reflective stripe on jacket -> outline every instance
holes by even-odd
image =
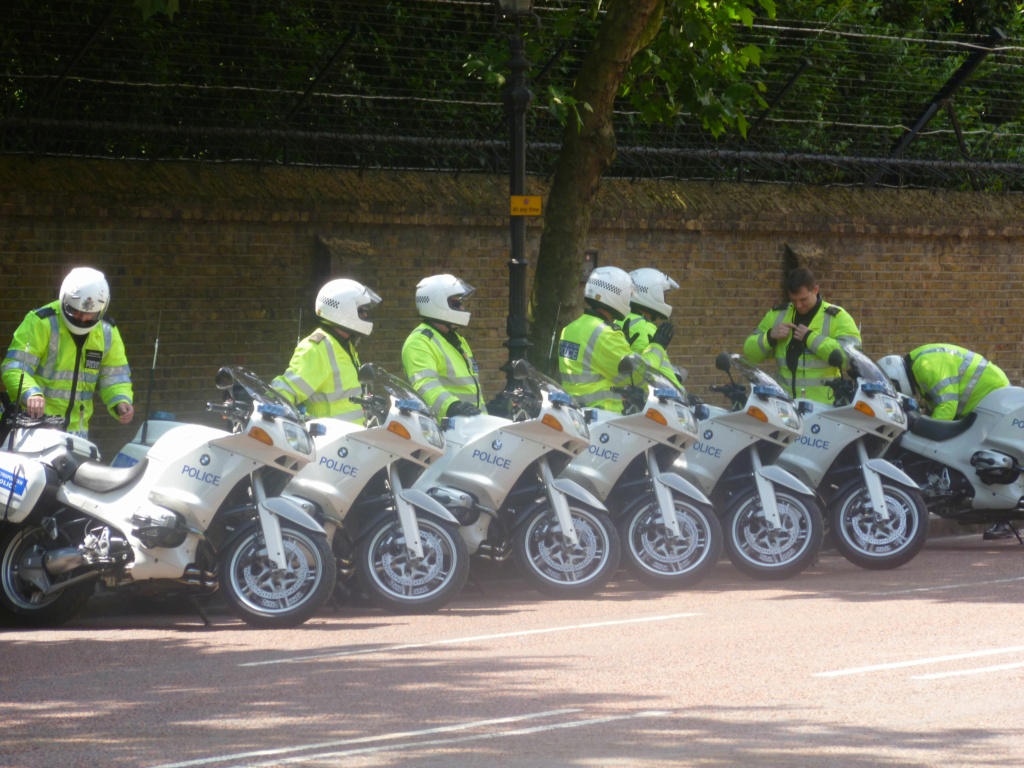
[[[75,393],[75,406],[71,409],[68,431],[86,435],[93,411],[93,393],[98,389],[103,403],[112,416],[117,417],[116,407],[120,402],[133,403],[133,394],[129,367],[120,333],[113,323],[104,318],[86,335],[80,351],[74,335],[69,331],[61,318],[59,300],[28,313],[16,331],[0,369],[4,386],[13,403],[20,389],[22,406],[32,395],[42,395],[45,400],[45,414],[63,417],[67,414],[73,385]]]
[[[623,357],[628,356],[632,351],[620,328],[595,315],[585,313],[564,328],[560,336],[559,353],[559,369],[562,383],[567,393],[577,398],[582,406],[598,408],[618,413],[622,412],[622,397],[611,391],[611,387],[625,383],[618,375],[618,366]]]
[[[623,324],[623,332],[633,352],[641,355],[648,366],[667,378],[681,391],[686,392],[667,355],[667,351],[661,344],[653,343],[651,340],[658,327],[655,323],[636,313],[630,313]]]
[[[1009,379],[1002,370],[979,354],[955,345],[945,344],[927,344],[909,352],[912,373],[923,399],[931,405],[933,418],[949,420],[961,418],[971,412],[986,395],[997,389],[1009,386]]]
[[[421,323],[407,338],[403,345],[401,355],[406,378],[439,418],[446,416],[451,405],[458,401],[473,405],[486,413],[478,371],[478,366],[468,342],[454,330],[462,351],[455,348],[440,331],[426,323]]]
[[[303,405],[309,418],[334,418],[357,424],[364,424],[364,415],[361,406],[348,400],[352,396],[360,395],[362,390],[358,380],[359,359],[352,340],[345,344],[327,331],[319,329],[300,342],[295,349],[287,370],[273,380],[271,386],[296,407]]]
[[[841,371],[827,362],[833,350],[841,349],[841,342],[860,343],[861,337],[853,318],[842,308],[822,301],[810,323],[805,353],[800,357],[800,366],[794,371],[787,366],[786,354],[792,335],[772,346],[769,334],[771,329],[785,322],[793,323],[796,313],[792,303],[776,306],[766,314],[753,334],[748,337],[743,348],[743,356],[756,365],[774,356],[776,363],[776,377],[791,396],[807,398],[818,402],[829,403],[833,400],[831,390],[822,384],[822,380],[840,377]]]

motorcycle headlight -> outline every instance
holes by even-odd
[[[895,399],[888,397],[883,397],[882,402],[887,416],[894,424],[901,425],[905,425],[907,420],[904,410]]]
[[[586,437],[589,441],[589,429],[583,414],[574,408],[567,408],[566,410],[569,414],[574,428],[581,436]]]
[[[438,424],[434,419],[424,415],[420,415],[419,420],[420,428],[423,435],[429,444],[436,448],[443,449],[445,444],[445,439],[439,428]]]
[[[303,454],[308,455],[312,452],[312,442],[307,431],[296,423],[288,421],[282,422],[286,439],[289,445],[296,451]]]
[[[776,400],[775,404],[777,412],[783,425],[794,431],[800,431],[802,428],[802,422],[799,413],[787,402]]]
[[[693,433],[697,432],[696,422],[692,410],[681,404],[677,403],[674,405],[676,415],[685,431]]]

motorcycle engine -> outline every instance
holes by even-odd
[[[975,469],[980,480],[987,484],[1008,484],[1016,482],[1021,472],[1021,468],[1014,458],[1005,454],[987,450],[981,450],[972,455],[970,462]]]
[[[132,534],[136,537],[146,546],[151,548],[156,547],[173,548],[181,545],[185,540],[188,530],[184,520],[180,514],[167,510],[158,516],[133,515],[132,522],[136,527],[132,529]]]

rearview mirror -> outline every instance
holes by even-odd
[[[715,365],[717,369],[728,373],[731,367],[731,355],[727,352],[722,351],[716,358]]]
[[[363,385],[372,383],[376,377],[376,369],[374,363],[365,363],[360,366],[357,374],[359,383]]]

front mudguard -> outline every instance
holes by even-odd
[[[577,483],[566,478],[554,478],[550,484],[550,490],[574,499],[597,510],[607,513],[607,508],[600,499]],[[529,518],[536,505],[530,505],[526,514],[518,514],[511,529],[515,530],[522,526]]]

